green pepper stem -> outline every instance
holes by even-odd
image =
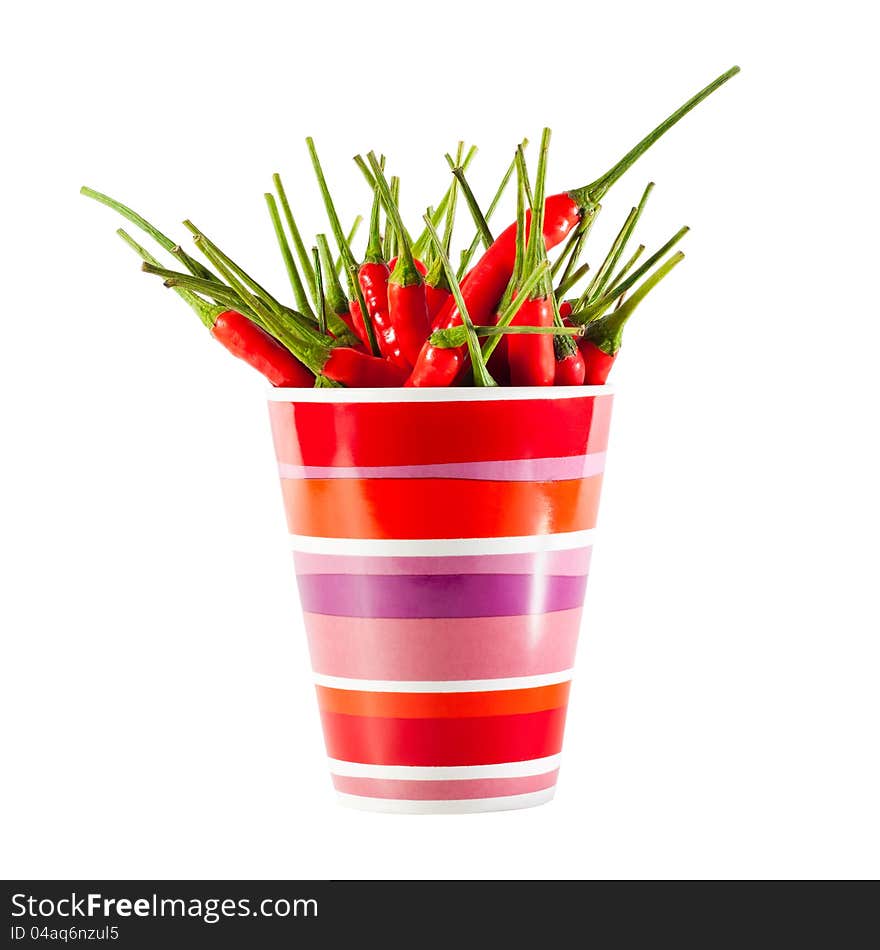
[[[344,292],[338,276],[335,271],[329,243],[325,234],[321,233],[316,236],[317,244],[320,252],[321,264],[325,273],[326,285],[324,289],[329,311],[338,316],[344,313],[348,313],[350,308],[348,300]],[[331,330],[336,333],[331,325]]]
[[[670,258],[654,273],[642,283],[634,293],[620,306],[611,313],[585,328],[585,337],[609,355],[615,356],[620,347],[622,334],[625,324],[641,301],[668,273],[684,259],[684,254],[679,251]]]
[[[543,128],[536,173],[535,193],[531,205],[531,219],[526,254],[527,265],[532,269],[538,266],[540,262],[546,258],[546,247],[543,235],[543,226],[545,214],[545,194],[547,161],[551,132],[550,128]]]
[[[195,293],[184,287],[173,286],[174,291],[194,310],[208,330],[212,329],[218,315],[224,311],[225,307],[209,304]],[[116,232],[134,252],[139,255],[145,264],[158,268],[160,263],[144,248],[129,235],[124,229],[120,228]],[[193,280],[198,279],[189,275],[181,275],[188,276]]]
[[[640,244],[629,259],[610,280],[609,282],[612,287],[620,283],[626,275],[630,272],[632,268],[644,252],[645,248],[645,244]]]
[[[86,186],[81,186],[80,193],[101,203],[115,211],[151,237],[164,249],[176,257],[192,275],[215,280],[217,276],[197,260],[188,255],[180,246],[139,214],[115,199],[94,190]]]
[[[486,211],[485,218],[488,225],[500,201],[515,170],[516,160],[514,159],[508,167]],[[481,236],[478,230],[469,247],[462,253],[458,270],[456,276],[460,282],[480,244]],[[528,139],[524,139],[520,147],[524,148],[528,143]],[[466,169],[467,161],[461,166]]]
[[[617,300],[633,286],[688,232],[689,227],[683,227],[659,249],[653,254],[638,268],[622,281],[613,287],[597,300],[584,307],[580,299],[574,304],[572,313],[569,319],[574,323],[581,324],[589,324],[600,318],[612,305]]]
[[[383,249],[383,241],[380,228],[380,215],[381,201],[378,189],[375,187],[371,208],[368,243],[365,255],[365,261],[369,263],[381,263],[386,261]]]
[[[654,187],[654,182],[649,182],[636,208],[633,209],[620,234],[610,250],[607,258],[591,283],[589,290],[588,302],[602,295],[607,288],[612,276],[613,271],[632,235],[642,214],[647,201]]]
[[[286,192],[279,174],[275,173],[272,177],[278,197],[300,264],[306,284],[310,287],[314,287],[314,276],[313,267],[291,208]]]
[[[313,139],[307,136],[306,143],[327,214],[343,264],[350,299],[357,301],[364,318],[364,326],[366,330],[369,348],[372,355],[378,356],[379,352],[372,325],[358,279],[358,265],[342,230],[338,215],[327,185]]]
[[[186,219],[183,224],[194,235],[198,246],[204,251],[206,247],[211,249],[215,255],[223,261],[227,268],[237,275],[239,279],[252,289],[262,302],[279,315],[283,314],[284,308],[267,290],[246,272],[190,221]]]
[[[386,260],[389,261],[398,255],[398,238],[396,229],[393,227],[390,217],[386,216],[386,223],[383,246],[384,247]],[[398,176],[392,176],[389,183],[392,200],[395,207],[399,207],[400,180]]]
[[[259,325],[283,345],[316,375],[321,372],[331,349],[329,343],[312,329],[283,319],[250,292],[247,287],[200,233],[195,239],[208,259],[226,279],[230,285],[249,305],[256,316],[255,322]]]
[[[283,227],[275,198],[271,193],[265,193],[264,197],[266,201],[276,238],[289,279],[297,309],[312,320],[317,319],[311,307],[286,236]]]
[[[523,148],[517,147],[514,161],[516,172],[517,202],[516,211],[515,256],[513,271],[499,306],[499,311],[503,311],[510,303],[522,277],[525,266],[526,234],[526,201],[525,184],[527,177]]]
[[[452,182],[450,196],[447,205],[443,241],[443,248],[448,260],[451,250],[451,243],[457,207],[458,180],[456,177]],[[448,290],[451,294],[451,289],[442,260],[436,256],[424,280],[428,286]],[[431,218],[430,208],[427,217]],[[457,274],[455,279],[460,280]]]
[[[356,217],[346,238],[348,245],[351,246],[363,221],[363,216],[359,214]],[[333,270],[337,276],[341,275],[343,266],[342,256],[338,256],[333,266]]]
[[[695,107],[740,71],[739,66],[734,66],[718,77],[676,110],[633,147],[611,168],[590,184],[567,192],[581,209],[589,209],[600,200],[611,186],[663,135]]]
[[[318,325],[322,334],[327,334],[327,307],[324,292],[320,253],[318,247],[312,247],[313,263],[316,276],[315,296],[318,302]]]
[[[366,155],[375,178],[378,191],[397,236],[397,263],[390,279],[402,286],[407,286],[422,282],[422,277],[415,265],[410,242],[398,208],[375,153],[371,151]],[[436,233],[428,218],[428,223],[432,232]]]
[[[494,238],[472,190],[467,180],[464,170],[456,164],[451,155],[447,153],[445,158],[461,190],[483,244],[486,249],[494,242]]]
[[[640,267],[626,278],[613,286],[611,290],[606,293],[605,299],[614,299],[627,291],[659,260],[689,232],[689,227],[685,225],[660,248],[640,265]]]
[[[436,208],[430,216],[432,225],[436,228],[443,219],[454,187],[457,183],[453,182],[448,187]],[[415,257],[421,257],[430,244],[430,237],[427,227],[423,229],[418,238],[413,243],[413,253]],[[457,163],[466,171],[478,151],[477,146],[473,145],[469,149],[463,160]]]
[[[589,271],[590,267],[589,263],[585,262],[566,278],[562,280],[556,289],[555,294],[558,297],[564,297],[565,293],[573,287]]]

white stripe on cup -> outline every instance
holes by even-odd
[[[562,755],[557,754],[543,758],[485,765],[459,766],[422,766],[380,765],[328,759],[331,774],[350,777],[393,780],[431,780],[476,779],[524,777],[549,773],[559,768]]]
[[[477,813],[524,808],[544,803],[552,799],[555,791],[555,785],[535,792],[492,798],[453,800],[412,800],[376,798],[337,792],[340,803],[349,807],[375,812],[413,814],[450,813]]]
[[[313,674],[315,685],[337,689],[371,692],[433,693],[481,692],[532,688],[558,684],[570,681],[573,675],[573,669],[569,669],[550,673],[512,677],[457,681],[416,681],[394,680],[373,680],[339,677],[319,673]]]
[[[348,404],[381,403],[390,404],[489,401],[550,400],[604,396],[613,394],[613,387],[603,386],[532,387],[491,387],[361,388],[270,388],[267,394],[269,402],[298,403],[343,403]]]
[[[291,549],[306,553],[366,556],[385,556],[389,557],[452,556],[533,553],[548,551],[568,550],[592,545],[595,529],[577,531],[514,537],[484,538],[414,539],[357,539],[317,537],[289,534]],[[336,390],[322,390],[329,393]]]

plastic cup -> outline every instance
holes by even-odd
[[[333,784],[343,804],[376,811],[413,813],[494,811],[538,805],[552,798],[557,781],[566,712],[602,480],[612,401],[608,387],[337,390],[272,390],[269,406],[284,502]]]

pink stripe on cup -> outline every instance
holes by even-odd
[[[425,464],[420,465],[372,466],[311,466],[279,462],[280,478],[320,479],[339,478],[446,478],[509,481],[535,481],[539,482],[582,478],[600,474],[604,471],[605,452],[594,452],[589,454],[551,458]]]
[[[418,575],[499,574],[512,574],[570,576],[582,576],[588,574],[592,547],[569,550],[553,551],[522,554],[416,557],[331,555],[294,552],[294,564],[299,575],[322,574]]]
[[[522,794],[544,790],[556,785],[558,774],[558,769],[539,775],[503,778],[440,780],[409,780],[379,779],[332,775],[334,787],[338,791],[346,794],[385,799],[410,800],[457,800],[491,798]]]
[[[387,619],[343,617],[304,613],[313,668],[316,673],[353,679],[435,681],[489,679],[535,675],[573,668],[582,608],[575,608],[542,614],[507,617],[420,619]]]

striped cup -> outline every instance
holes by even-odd
[[[271,423],[332,778],[344,804],[388,812],[474,812],[526,807],[550,800],[555,788],[570,683],[600,491],[612,402],[608,387],[272,390],[270,397]]]

